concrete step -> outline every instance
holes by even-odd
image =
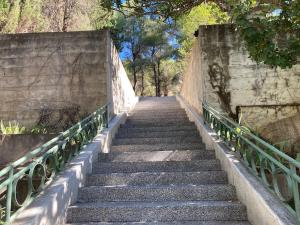
[[[215,155],[214,151],[201,150],[186,150],[182,151],[150,151],[130,152],[126,152],[118,153],[120,152],[104,153],[100,153],[99,156],[99,161],[102,162],[145,162],[168,161],[183,161],[198,160],[211,159],[215,159]]]
[[[180,126],[176,126],[160,127],[162,126],[154,127],[156,126],[150,127],[150,126],[145,128],[131,127],[127,127],[127,128],[123,126],[124,127],[119,128],[119,132],[137,133],[142,132],[164,132],[181,131],[195,131],[196,133],[197,129],[196,126],[193,124],[189,124],[191,125]]]
[[[149,115],[149,116],[142,118],[144,117],[127,117],[127,121],[126,122],[132,123],[144,121],[161,122],[161,121],[166,122],[174,122],[172,121],[179,122],[189,122],[189,118],[186,116],[173,116],[163,115],[157,116]]]
[[[144,109],[151,109],[151,110],[155,109],[159,110],[170,109],[182,109],[180,105],[181,104],[174,104],[172,103],[170,104],[163,102],[159,103],[157,103],[151,104],[153,103],[147,104],[137,104],[134,109],[135,112],[135,110]]]
[[[187,121],[185,122],[178,122],[174,121],[170,122],[168,121],[164,122],[162,121],[154,123],[153,123],[150,121],[143,121],[135,123],[130,123],[126,122],[126,123],[121,125],[121,128],[140,128],[147,129],[153,127],[168,127],[168,129],[170,129],[169,127],[178,127],[178,128],[182,127],[191,126],[195,127],[195,124],[192,122]]]
[[[179,131],[181,130],[177,131],[171,131],[153,132],[145,132],[147,131],[141,132],[135,132],[119,131],[116,137],[117,138],[132,138],[157,137],[175,137],[182,136],[195,137],[199,137],[200,139],[200,135],[198,131],[196,130]]]
[[[168,113],[180,112],[184,112],[185,110],[182,108],[177,106],[173,107],[157,106],[153,107],[137,107],[133,110],[130,112],[137,113],[145,112],[149,113],[153,112],[154,113],[159,113],[163,114]]]
[[[135,109],[130,112],[130,114],[150,114],[158,114],[162,115],[170,113],[185,113],[185,110],[181,108],[156,108],[148,107],[150,108],[145,108]]]
[[[164,124],[181,123],[188,123],[190,122],[188,118],[187,117],[167,118],[169,117],[161,118],[154,118],[150,117],[152,118],[140,119],[132,119],[128,118],[126,121],[126,124],[148,124],[150,123],[155,124],[160,123]]]
[[[126,138],[114,139],[113,141],[113,145],[129,145],[142,144],[147,145],[147,144],[151,145],[160,144],[171,144],[190,143],[202,143],[202,139],[199,137],[184,137],[180,136],[182,137],[178,137],[174,138],[173,137],[155,138]]]
[[[199,201],[203,200],[220,201],[233,201],[237,200],[236,195],[235,188],[231,185],[217,184],[212,184],[210,185],[182,185],[178,186],[170,185],[159,186],[155,185],[147,186],[134,186],[114,187],[110,187],[93,186],[81,188],[79,192],[78,198],[78,202],[83,203],[91,202],[108,201],[121,201],[119,202],[128,201],[153,201]]]
[[[189,123],[190,121],[187,116],[175,117],[156,117],[150,116],[146,118],[127,118],[126,123],[133,124],[138,124],[147,123],[151,122],[155,124],[159,122],[168,123],[166,124],[177,123]]]
[[[245,207],[238,202],[218,201],[167,201],[163,202],[107,202],[87,203],[79,204],[69,207],[67,215],[67,221],[70,222],[130,222],[153,221],[176,221],[199,220],[206,221],[217,220],[221,221],[232,220],[240,220],[242,221],[247,219]]]
[[[202,171],[221,170],[220,162],[217,160],[197,160],[193,161],[177,161],[155,162],[105,162],[95,163],[93,166],[93,173],[125,173],[148,172],[189,172]]]
[[[182,108],[177,106],[170,107],[156,106],[151,106],[145,107],[145,106],[143,107],[136,107],[129,113],[137,113],[146,112],[144,113],[150,112],[155,112],[163,114],[166,113],[171,112],[169,113],[180,112],[185,112],[185,109]]]
[[[154,151],[177,150],[205,150],[205,144],[203,143],[181,143],[177,144],[166,144],[146,145],[139,145],[141,144],[133,145],[117,145],[111,146],[111,152],[128,152],[147,151]]]
[[[79,223],[65,224],[68,225],[252,225],[246,221],[173,221],[171,222],[103,222]]]
[[[128,114],[128,118],[140,118],[157,117],[187,117],[187,115],[185,111],[183,110],[179,110],[181,111],[167,112],[169,113],[153,112],[146,111],[142,112],[135,112],[133,111]]]
[[[93,174],[88,177],[86,183],[87,186],[124,186],[147,185],[179,185],[190,184],[194,185],[205,184],[227,184],[227,176],[225,172],[220,170],[216,170],[214,171],[186,172],[149,172],[127,173],[122,173],[100,174]]]

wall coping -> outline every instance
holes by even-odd
[[[214,150],[216,153],[216,157],[220,160],[223,171],[224,169],[228,176],[229,183],[235,186],[236,188],[238,198],[247,208],[249,222],[253,225],[297,225],[298,223],[296,219],[282,203],[270,192],[267,189],[243,164],[224,144],[218,137],[214,131],[205,125],[202,116],[199,115],[193,107],[189,105],[181,95],[177,95],[177,99],[180,103],[181,107],[185,109],[188,115],[189,119],[195,123],[208,150]]]
[[[127,117],[126,113],[121,113],[113,118],[109,123],[109,127],[96,136],[93,142],[87,145],[80,153],[77,157],[70,162],[62,173],[58,175],[52,183],[28,206],[20,213],[12,223],[12,225],[60,225],[65,224],[67,210],[69,206],[77,201],[78,192],[79,188],[84,186],[87,175],[92,172],[92,165],[98,158],[98,152],[108,152],[112,141],[120,125],[125,122]]]
[[[13,34],[9,33],[5,34],[0,34],[0,39],[1,41],[5,40],[20,39],[26,38],[26,39],[30,37],[34,38],[39,37],[52,38],[63,37],[67,37],[74,38],[73,36],[76,34],[79,38],[79,33],[81,37],[91,37],[98,34],[108,33],[110,32],[109,29],[107,29],[103,28],[105,29],[97,30],[80,31],[60,32],[46,32],[26,33],[17,33]]]

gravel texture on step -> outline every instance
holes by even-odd
[[[87,202],[110,201],[118,201],[120,202],[127,201],[190,201],[213,200],[222,201],[236,200],[235,188],[231,185],[221,185],[211,184],[209,185],[162,185],[142,186],[138,186],[108,187],[110,186],[105,187],[93,186],[81,188],[79,192],[78,198],[78,202],[82,203]]]
[[[179,111],[173,112],[162,113],[154,112],[150,113],[146,111],[144,112],[132,112],[128,114],[128,119],[140,119],[155,118],[165,118],[174,117],[178,118],[182,117],[187,118],[187,115],[185,111],[183,110]]]
[[[109,153],[99,153],[98,161],[94,162],[92,174],[87,177],[85,186],[79,190],[77,203],[69,208],[67,214],[67,222],[74,223],[73,225],[143,225],[250,225],[247,221],[247,214],[245,206],[238,202],[235,187],[229,184],[226,172],[221,170],[220,162],[215,158],[215,152],[206,150],[195,124],[191,122],[183,109],[174,97],[155,98],[151,97],[142,97],[134,109],[129,114],[126,123],[121,126],[113,142]]]
[[[157,144],[161,144],[165,143],[167,144],[171,143],[171,144],[190,143],[202,143],[202,139],[199,137],[184,137],[180,136],[182,137],[178,137],[174,138],[172,137],[158,138],[122,138],[118,139],[118,138],[113,140],[113,145],[123,145],[142,144],[148,144],[152,145]]]
[[[167,161],[187,161],[196,160],[211,159],[215,159],[215,154],[213,151],[201,150],[203,151],[195,150],[185,150],[181,151],[147,151],[133,152],[129,152],[117,153],[119,152],[111,153],[100,153],[99,156],[99,161],[114,162],[144,162]]]
[[[164,132],[181,131],[193,131],[198,132],[198,131],[195,125],[193,124],[185,126],[177,126],[159,127],[151,126],[153,127],[147,127],[147,129],[143,128],[135,127],[123,127],[119,128],[119,132],[126,132],[130,133],[145,132],[147,133],[152,132]]]
[[[103,162],[95,163],[93,167],[93,173],[115,173],[121,172],[125,173],[140,172],[186,172],[203,171],[220,170],[221,168],[219,160],[195,160],[193,161],[182,161],[154,162],[110,162],[112,163],[107,162]]]
[[[153,122],[149,121],[144,121],[130,122],[126,122],[126,123],[121,125],[122,128],[128,128],[133,127],[133,128],[137,127],[141,128],[148,129],[148,127],[158,127],[175,126],[179,127],[186,126],[194,126],[194,123],[189,121],[183,121],[185,122],[177,121],[166,121],[162,120],[160,121]]]
[[[127,152],[146,151],[153,151],[176,150],[203,150],[206,148],[205,147],[204,143],[182,143],[172,144],[168,144],[164,143],[166,144],[161,144],[149,145],[151,144],[145,145],[141,144],[121,145],[115,145],[111,146],[111,152]]]
[[[143,138],[160,137],[182,137],[180,136],[196,137],[201,138],[198,131],[196,130],[190,130],[184,131],[180,130],[178,131],[173,131],[149,132],[124,132],[120,131],[116,136],[116,138]]]
[[[204,184],[227,184],[227,175],[224,171],[218,170],[213,171],[187,172],[149,172],[127,173],[95,174],[90,175],[87,179],[86,185],[89,186],[136,186],[141,185],[145,186],[150,185],[178,185],[191,184],[195,185]]]
[[[77,204],[68,208],[67,221],[70,222],[95,222],[99,221],[104,222],[128,222],[151,221],[163,221],[200,220],[208,221],[213,220],[245,220],[247,219],[245,206],[237,202],[219,201],[165,201],[163,202],[107,202],[87,203]]]
[[[181,123],[190,122],[190,120],[186,117],[169,117],[162,119],[163,118],[159,118],[153,117],[155,118],[149,117],[151,118],[145,118],[139,119],[133,118],[135,119],[127,118],[127,119],[126,123],[135,124],[140,123],[138,124],[149,123],[170,123],[172,122],[177,123]]]
[[[111,222],[113,223],[107,222],[99,222],[83,223],[79,223],[65,224],[68,225],[249,225],[251,224],[245,221],[174,221],[172,222],[123,222]]]

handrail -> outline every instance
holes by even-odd
[[[300,224],[300,199],[299,195],[300,185],[300,162],[292,158],[286,154],[260,138],[213,108],[206,103],[202,103],[203,111],[203,115],[205,123],[214,130],[215,130],[217,134],[231,150],[237,152],[245,164],[261,182],[278,197],[297,218]]]
[[[23,208],[27,206],[34,198],[39,193],[52,181],[56,173],[62,170],[67,163],[78,154],[83,147],[85,145],[92,141],[99,131],[108,126],[108,104],[106,104],[87,117],[59,135],[7,166],[0,171],[0,224],[9,224]]]

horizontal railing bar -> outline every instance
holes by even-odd
[[[246,166],[250,168],[254,175],[269,188],[271,192],[278,196],[279,198],[297,218],[300,225],[300,205],[299,190],[300,178],[299,174],[300,170],[300,162],[299,162],[265,141],[255,135],[250,131],[241,126],[226,116],[220,113],[206,103],[203,103],[203,114],[205,123],[216,131],[217,134],[231,150],[239,152],[243,161],[244,161]],[[281,188],[285,188],[281,185],[287,185],[289,195],[286,197],[286,193],[282,193]],[[278,183],[278,176],[284,176],[287,183]],[[271,181],[267,181],[267,174],[271,175]]]
[[[76,128],[80,125],[85,121],[86,123],[87,119],[93,118],[92,117],[93,115],[97,115],[98,113],[95,112],[86,118],[81,122],[79,122],[70,128],[66,131],[62,133],[58,136],[52,139],[44,144],[40,147],[32,151],[24,156],[18,160],[12,163],[11,162],[11,166],[15,167],[23,163],[29,159],[29,158],[33,158],[33,157],[47,148],[56,142],[60,140],[68,134],[70,133],[70,131]],[[5,168],[0,171],[0,176],[3,176],[4,172],[5,172],[8,170]],[[96,111],[98,112],[102,112],[106,106],[107,104],[104,106],[99,110]]]
[[[56,173],[62,169],[71,159],[77,155],[83,147],[91,141],[99,131],[107,127],[108,127],[108,103],[95,111],[81,121],[72,126],[72,127],[61,133],[56,137],[50,140],[41,146],[33,150],[14,162],[10,163],[0,171],[0,189],[6,198],[5,213],[5,218],[0,218],[0,223],[9,224],[12,219],[35,197],[38,192],[45,188],[52,180]],[[28,184],[27,196],[24,202],[19,202],[15,192],[19,181],[22,180],[24,175],[26,175]],[[40,183],[38,188],[33,186],[32,180],[38,180]],[[16,207],[12,207],[14,203]]]
[[[254,135],[250,132],[242,127],[238,124],[230,119],[225,117],[217,111],[205,103],[204,102],[204,107],[206,107],[210,110],[214,111],[217,114],[223,119],[224,119],[230,123],[232,123],[232,124],[245,132],[253,138],[273,151],[277,154],[278,154],[283,158],[289,161],[296,166],[300,168],[300,162],[299,162],[277,149],[273,146],[260,138]]]

